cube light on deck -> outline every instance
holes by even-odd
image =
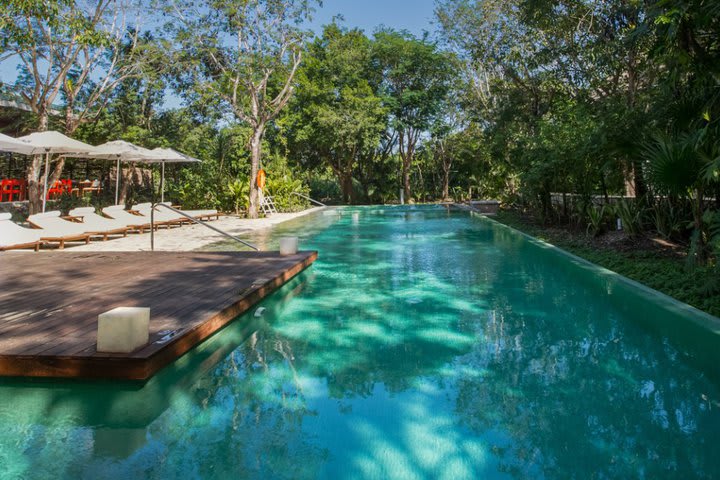
[[[136,307],[118,307],[98,315],[97,346],[97,352],[116,353],[128,353],[146,344],[149,339],[149,328],[150,308]]]
[[[297,253],[298,249],[298,237],[281,237],[279,241],[280,241],[280,255],[289,255]]]

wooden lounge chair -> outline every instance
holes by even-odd
[[[217,210],[213,209],[195,210],[184,210],[177,208],[182,212],[196,219],[201,220],[206,220],[219,219],[220,215]],[[172,206],[170,202],[162,202],[168,205]],[[173,213],[172,211],[165,209],[167,211]]]
[[[92,236],[103,235],[100,233],[86,232],[84,227],[79,224],[62,219],[59,211],[53,211],[32,215],[28,218],[28,222],[35,227],[41,229],[41,239],[50,242],[59,243],[58,248],[63,249],[66,242],[82,241],[87,244]]]
[[[8,213],[0,213],[0,251],[14,249],[32,248],[37,252],[40,246],[45,242],[41,240],[41,233],[39,230],[24,228],[11,221],[12,214]]]
[[[93,237],[99,237],[106,241],[110,235],[126,235],[127,227],[114,224],[108,225],[88,225],[79,221],[80,219],[72,216],[62,217],[59,211],[51,211],[29,217],[28,220],[31,224],[40,228],[61,231],[66,231],[70,234],[77,233],[86,233]]]
[[[109,234],[121,234],[126,237],[129,230],[139,232],[139,228],[133,226],[129,226],[118,220],[100,216],[95,213],[95,207],[83,207],[74,209],[69,211],[70,219],[79,223],[89,230],[103,231]]]
[[[154,223],[167,226],[179,226],[185,223],[190,223],[191,221],[181,215],[161,207],[156,207],[153,215]],[[140,204],[133,205],[132,210],[138,213],[144,217],[148,222],[151,217],[152,203],[142,203]]]
[[[141,234],[146,230],[150,230],[151,226],[149,219],[141,215],[133,213],[124,209],[124,205],[113,205],[103,208],[102,211],[103,215],[109,218],[114,219],[122,223],[125,223],[127,227],[138,230]],[[160,225],[156,223],[155,227],[156,231]]]

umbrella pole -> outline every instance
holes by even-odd
[[[46,210],[46,204],[48,188],[48,180],[49,158],[49,151],[46,151],[46,156],[44,176],[44,184],[42,204],[42,212],[44,213]]]
[[[117,158],[116,169],[116,179],[115,200],[115,205],[117,205],[119,200],[119,191],[120,169],[120,157]]]
[[[150,218],[151,230],[150,235],[151,251],[154,251],[154,234],[155,230],[154,217],[154,213],[156,205],[155,197],[154,180],[154,170],[151,166],[150,170],[151,174],[151,205]]]
[[[165,176],[165,162],[163,161],[161,165],[161,202],[164,202],[164,196]]]

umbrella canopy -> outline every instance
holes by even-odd
[[[47,196],[49,160],[50,154],[76,154],[93,152],[95,148],[94,146],[75,140],[57,131],[45,131],[33,133],[17,139],[33,147],[29,154],[40,154],[44,153],[46,155],[43,199],[43,213],[45,210]]]
[[[182,153],[170,148],[154,148],[151,152],[160,159],[156,160],[151,160],[148,162],[155,163],[197,163],[201,162],[201,160]]]
[[[115,140],[99,145],[91,152],[71,155],[67,155],[78,158],[88,158],[109,159],[127,161],[159,161],[160,157],[156,156],[153,151],[133,144],[129,142],[121,140]]]
[[[120,161],[140,161],[144,162],[159,161],[162,159],[156,156],[151,150],[138,146],[126,141],[118,140],[104,143],[97,146],[93,152],[88,153],[71,155],[78,158],[89,158],[108,159],[115,160],[117,164],[115,199],[115,205],[119,200]]]
[[[45,131],[30,134],[16,139],[33,147],[31,154],[73,154],[90,153],[95,151],[95,147],[93,146],[71,138],[57,131]]]
[[[16,139],[6,135],[0,133],[0,151],[18,153],[27,155],[31,155],[33,152],[33,147],[27,143]]]
[[[199,163],[201,160],[194,158],[170,148],[156,148],[152,150],[153,154],[159,157],[157,160],[148,160],[147,163],[161,163],[161,202],[164,201],[164,191],[165,163]]]

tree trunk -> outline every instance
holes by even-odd
[[[633,176],[634,188],[636,199],[644,201],[644,198],[647,193],[647,186],[644,179],[643,167],[641,162],[634,162],[633,169]]]
[[[115,173],[121,175],[120,188],[118,199],[118,204],[125,205],[127,200],[130,189],[130,187],[133,183],[133,178],[136,178],[136,183],[140,184],[142,180],[137,173],[137,169],[135,165],[133,165],[125,169],[121,167],[120,172]]]
[[[44,155],[34,155],[27,173],[29,213],[30,215],[38,213],[42,210],[42,203],[43,187],[40,182],[41,170],[44,159]],[[46,131],[48,127],[49,115],[47,111],[41,110],[38,114],[39,118],[37,131]]]
[[[251,161],[250,184],[250,191],[249,202],[248,217],[254,219],[258,218],[259,214],[259,192],[256,181],[258,172],[260,168],[262,149],[262,138],[264,133],[265,125],[261,123],[254,129],[251,141]]]
[[[449,172],[444,172],[443,175],[442,196],[442,200],[446,202],[450,200],[449,193]]]
[[[403,157],[402,162],[402,176],[403,186],[405,201],[408,203],[413,203],[411,198],[410,181],[410,161]]]
[[[442,190],[442,200],[446,202],[450,200],[449,193],[449,179],[451,166],[451,162],[444,161],[443,162],[443,167]]]
[[[42,191],[43,189],[39,182],[40,170],[44,155],[34,155],[27,173],[28,201],[29,214],[31,215],[40,212],[42,208]]]
[[[73,115],[74,99],[69,99],[65,111],[65,134],[70,137],[73,135],[78,126],[78,123]],[[49,178],[48,185],[54,185],[59,180],[63,172],[66,161],[64,157],[60,157],[56,162],[53,172]]]
[[[342,171],[340,174],[340,183],[343,201],[344,203],[349,204],[353,204],[354,202],[352,174],[350,171]]]
[[[705,265],[708,257],[707,253],[707,243],[704,236],[703,227],[704,199],[705,192],[699,185],[696,190],[696,196],[697,196],[693,210],[695,234],[697,235],[696,253],[696,260],[698,264]]]
[[[398,135],[399,147],[399,152],[402,163],[402,167],[401,171],[403,188],[405,200],[408,203],[413,203],[410,186],[410,170],[413,154],[413,147],[411,139],[412,134],[401,130]]]

